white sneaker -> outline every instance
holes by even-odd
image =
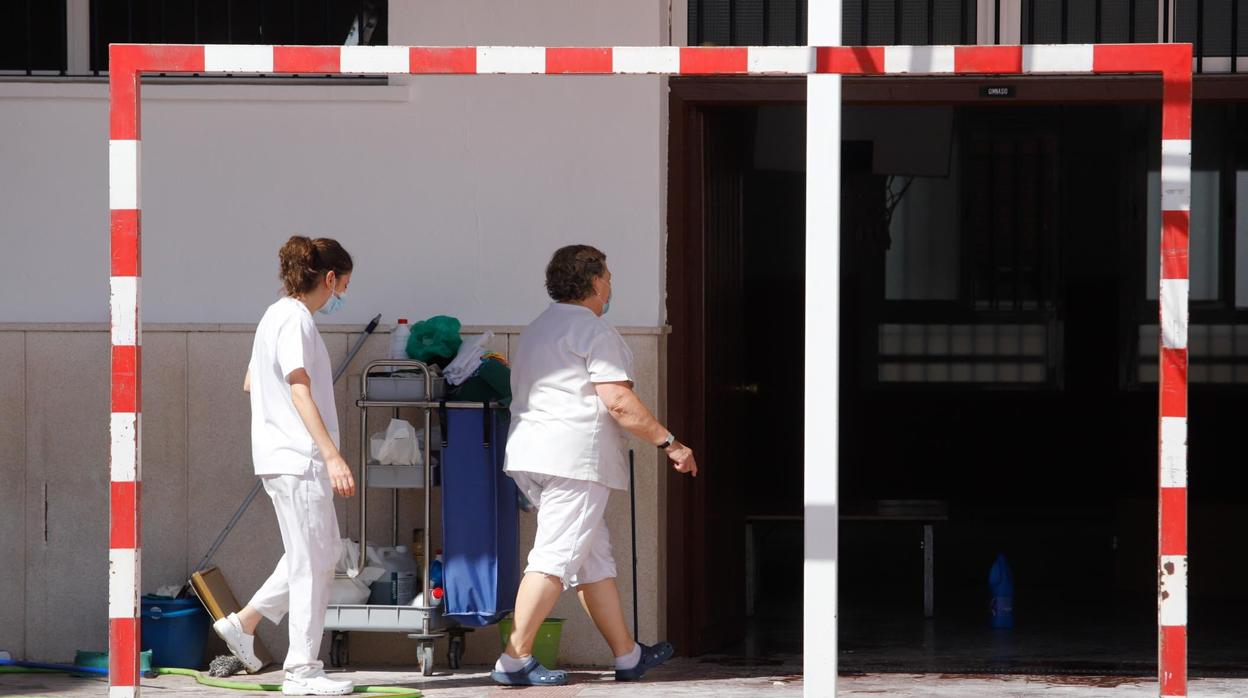
[[[332,679],[322,671],[308,676],[296,677],[287,674],[282,685],[282,691],[283,695],[304,696],[323,696],[352,694],[354,687],[353,681]]]
[[[254,651],[255,636],[244,632],[240,621],[235,613],[230,613],[229,615],[216,621],[213,625],[214,632],[226,643],[231,653],[243,663],[245,670],[249,673],[254,673],[262,669],[262,663]]]

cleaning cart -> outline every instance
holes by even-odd
[[[411,605],[333,604],[327,608],[325,628],[331,632],[330,661],[335,667],[347,664],[347,632],[400,632],[417,641],[419,667],[423,675],[433,674],[435,640],[448,637],[448,666],[458,669],[464,651],[465,635],[473,628],[495,622],[508,612],[518,586],[518,514],[515,486],[502,472],[502,456],[507,430],[507,409],[495,403],[447,402],[443,382],[424,362],[387,359],[370,362],[361,373],[360,397],[355,404],[360,411],[359,446],[360,478],[359,571],[365,567],[368,536],[367,492],[378,487],[391,489],[394,503],[393,544],[398,542],[398,489],[423,489],[423,558],[418,602]],[[369,410],[386,409],[396,419],[402,410],[416,410],[418,430],[423,428],[423,464],[418,466],[369,464]],[[444,593],[437,599],[430,577],[434,491],[441,493]],[[442,448],[435,453],[431,442],[439,436]]]

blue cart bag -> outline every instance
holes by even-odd
[[[444,615],[464,625],[478,627],[495,623],[513,610],[520,577],[517,488],[511,478],[503,472],[505,445],[510,415],[506,409],[444,408],[441,413],[444,427],[441,464],[443,497]]]

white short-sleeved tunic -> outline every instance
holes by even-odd
[[[309,375],[313,400],[335,445],[339,445],[339,425],[333,390],[332,369],[328,352],[307,306],[297,298],[283,297],[267,308],[257,328],[249,365],[252,426],[252,455],[256,475],[304,475],[310,471],[314,460],[320,462],[323,458],[294,406],[287,377],[296,369],[303,368]]]
[[[506,449],[506,470],[544,474],[599,483],[613,489],[627,489],[628,481],[624,433],[595,392],[594,383],[633,381],[631,350],[613,327],[591,310],[579,305],[553,303],[522,332],[512,356],[511,386],[513,395],[511,428]]]

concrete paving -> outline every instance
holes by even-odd
[[[648,675],[645,682],[624,684],[613,682],[610,672],[594,669],[572,670],[572,683],[565,687],[547,688],[509,689],[490,685],[485,667],[474,667],[458,672],[428,677],[391,668],[332,672],[361,684],[396,685],[416,688],[429,698],[468,698],[509,696],[513,698],[557,698],[615,696],[654,698],[662,696],[713,696],[720,698],[763,696],[802,696],[804,686],[797,666],[750,667],[725,665],[678,659]],[[974,676],[939,674],[870,674],[841,677],[837,694],[842,697],[945,698],[1154,698],[1158,693],[1156,680],[1125,677],[1067,676]],[[106,681],[49,674],[0,674],[0,696],[79,697],[107,695]],[[236,691],[198,686],[190,677],[164,676],[143,681],[144,693],[163,697],[247,695]],[[1248,679],[1200,679],[1191,681],[1189,695],[1216,698],[1248,695]],[[247,679],[263,683],[280,682],[280,672],[271,671]]]

